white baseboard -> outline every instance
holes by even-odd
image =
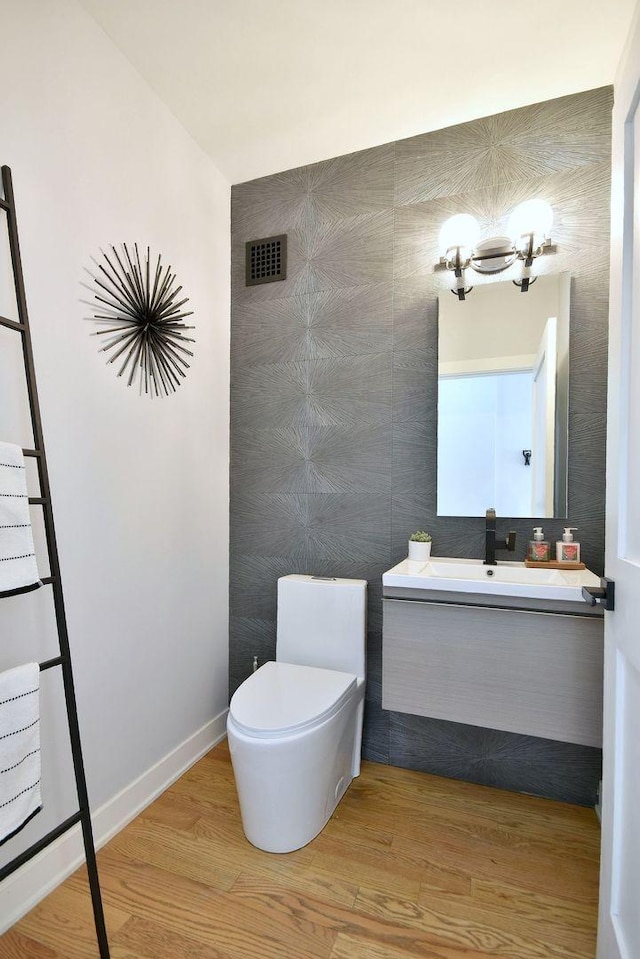
[[[95,847],[100,848],[123,828],[209,750],[225,737],[227,710],[224,710],[121,791],[92,813],[92,821]],[[81,865],[85,858],[80,825],[78,824],[0,884],[0,936]]]

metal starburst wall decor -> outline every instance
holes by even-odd
[[[101,274],[92,276],[99,291],[94,298],[107,307],[93,317],[96,321],[108,324],[108,328],[97,331],[96,335],[110,338],[100,351],[110,354],[107,363],[121,362],[117,376],[127,376],[128,387],[137,380],[140,391],[152,396],[168,395],[180,385],[189,367],[188,359],[194,355],[185,344],[196,342],[184,332],[193,329],[182,321],[194,312],[181,310],[189,297],[178,298],[183,286],[176,286],[176,277],[170,266],[162,267],[160,254],[153,269],[148,246],[143,263],[136,243],[131,252],[124,243],[120,253],[113,245],[109,254],[102,251],[102,262],[95,261]]]

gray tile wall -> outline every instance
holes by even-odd
[[[433,272],[440,226],[449,215],[473,212],[488,234],[503,232],[510,209],[522,200],[541,195],[553,205],[558,255],[539,261],[539,269],[572,274],[569,476],[569,518],[580,530],[584,561],[597,572],[603,566],[611,90],[606,88],[527,107],[235,186],[232,191],[231,572],[230,691],[249,675],[254,654],[262,661],[275,655],[276,578],[292,572],[364,577],[369,581],[368,682],[363,754],[370,759],[578,802],[592,803],[599,776],[599,751],[381,710],[381,573],[405,556],[407,536],[414,528],[427,528],[434,534],[434,553],[475,557],[483,554],[483,520],[436,517],[437,298],[446,280]],[[287,232],[289,259],[287,280],[249,288],[244,285],[244,241]],[[533,522],[516,520],[507,524],[518,531],[518,558],[522,558]],[[549,540],[558,539],[566,522],[544,521]]]

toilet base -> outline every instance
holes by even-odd
[[[244,734],[229,715],[227,723],[228,738],[245,835],[254,846],[267,852],[282,853],[290,852],[307,844],[323,829],[354,777],[359,774],[364,690],[364,681],[359,681],[354,694],[336,714],[320,725],[295,736],[276,738],[253,738]]]

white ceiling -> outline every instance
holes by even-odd
[[[250,179],[516,107],[611,83],[637,0],[511,0],[459,0],[437,3],[432,0],[80,0],[232,183]]]

